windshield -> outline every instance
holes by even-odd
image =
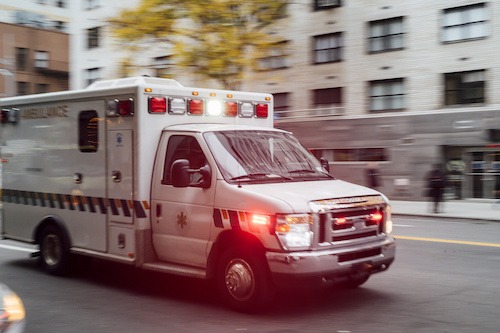
[[[204,133],[204,136],[214,156],[224,178],[229,182],[294,181],[332,178],[324,170],[318,160],[289,133],[270,131],[224,131]]]

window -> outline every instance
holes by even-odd
[[[484,3],[454,8],[444,10],[443,17],[443,37],[442,35],[443,42],[454,42],[475,39],[485,37],[487,34],[487,29],[486,8]]]
[[[289,93],[285,92],[286,93],[277,93],[273,94],[274,100],[274,118],[277,119],[287,117],[288,113],[287,111],[289,108]]]
[[[330,88],[313,90],[313,103],[315,107],[329,107],[333,105],[337,105],[342,104],[342,88],[339,87],[335,88]]]
[[[404,35],[403,26],[403,18],[401,17],[369,22],[369,52],[372,53],[403,49],[403,39]]]
[[[49,66],[49,53],[45,51],[35,51],[35,68],[48,68]]]
[[[90,68],[92,69],[87,69],[87,85],[89,85],[96,81],[100,79],[100,68]]]
[[[27,70],[28,56],[28,49],[24,48],[16,48],[16,67],[17,71],[23,71]]]
[[[166,56],[161,56],[153,58],[153,63],[152,68],[154,69],[155,73],[155,77],[169,77],[170,75],[170,68],[172,67],[173,63],[172,56],[168,55],[164,55]]]
[[[171,185],[172,181],[170,173],[173,162],[179,159],[187,159],[189,162],[189,169],[199,169],[208,163],[204,154],[199,144],[195,138],[191,136],[175,135],[169,139],[165,161],[162,182],[163,185]],[[190,174],[190,181],[192,185],[197,185],[202,179],[201,172],[195,172]]]
[[[332,34],[324,35],[314,37],[314,63],[318,64],[323,63],[335,62],[342,60],[342,50],[343,46],[342,35],[341,33],[336,33]]]
[[[317,10],[328,9],[337,7],[341,6],[341,0],[314,0],[314,9]]]
[[[26,95],[30,93],[29,88],[29,83],[27,82],[17,82],[17,95]]]
[[[284,111],[288,110],[289,106],[289,94],[290,93],[287,92],[283,93],[277,93],[273,94],[274,100],[274,110],[277,111]]]
[[[53,26],[56,30],[61,31],[66,31],[67,25],[67,23],[63,21],[53,21]]]
[[[473,71],[453,73],[448,73],[444,74],[445,84],[445,105],[453,105],[477,103],[485,103],[485,70],[479,70],[477,71]]]
[[[98,8],[100,5],[100,0],[85,0],[84,3],[85,9],[91,10],[92,9]]]
[[[34,93],[44,93],[48,92],[48,84],[36,84],[36,92]]]
[[[404,82],[402,78],[396,79],[371,81],[369,84],[370,111],[374,112],[379,111],[383,111],[400,110],[404,108]]]
[[[98,113],[93,110],[89,111],[84,111],[80,112],[79,117],[78,135],[79,139],[79,151],[85,153],[93,153],[98,151],[99,141],[98,131],[99,127],[99,122]]]
[[[94,27],[96,28],[87,29],[87,35],[88,45],[88,49],[96,48],[99,47],[100,27]]]
[[[313,155],[319,159],[323,157],[331,161],[338,162],[383,162],[389,160],[388,156],[388,152],[386,148],[377,147],[375,148],[359,148],[337,149],[316,149],[312,151]]]
[[[275,44],[268,52],[268,56],[260,59],[259,62],[259,70],[269,70],[287,68],[288,66],[287,57],[287,53],[286,49],[287,49],[288,42],[285,41],[280,43]]]

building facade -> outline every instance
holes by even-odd
[[[60,29],[49,26],[49,22],[43,20],[43,15],[27,15],[20,11],[11,11],[7,13],[1,10],[3,19],[14,23],[0,23],[0,93],[1,97],[67,90],[69,86],[69,35]]]
[[[304,144],[319,157],[327,157],[334,176],[366,185],[365,170],[368,163],[377,163],[382,177],[382,191],[392,198],[423,199],[426,191],[426,174],[437,163],[447,174],[447,198],[470,198],[485,199],[500,198],[500,96],[495,93],[500,87],[500,59],[495,55],[500,46],[500,18],[494,14],[500,12],[500,2],[491,0],[297,0],[290,3],[284,16],[267,32],[276,38],[276,49],[259,62],[259,70],[246,75],[242,89],[274,93],[275,98],[276,126],[294,132]],[[139,74],[158,75],[165,66],[176,67],[170,62],[168,45],[147,46],[140,56],[138,69],[129,73],[125,72],[121,63],[127,55],[125,49],[113,39],[106,20],[122,9],[136,6],[141,0],[106,1],[102,0],[33,0],[14,5],[8,0],[0,0],[0,19],[10,12],[31,12],[35,21],[43,21],[54,29],[61,29],[70,34],[70,89],[81,89],[97,79],[106,79]],[[209,85],[185,70],[177,73],[173,70],[169,73],[184,85]]]
[[[500,61],[496,54],[500,44],[500,18],[496,15],[500,10],[500,1],[458,0],[408,1],[394,0],[316,0],[294,2],[290,5],[287,19],[271,33],[284,37],[281,42],[287,49],[264,60],[269,66],[249,76],[245,83],[245,89],[269,91],[275,95],[275,107],[278,111],[276,126],[294,132],[309,149],[329,160],[334,176],[367,185],[365,171],[368,163],[377,161],[382,177],[382,191],[394,198],[421,199],[425,197],[427,172],[437,163],[447,174],[446,198],[500,198],[500,95],[496,94],[500,86]]]

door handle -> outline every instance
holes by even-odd
[[[122,181],[122,176],[121,172],[117,170],[113,170],[112,173],[112,178],[113,182],[117,183]]]
[[[162,206],[161,204],[157,204],[156,207],[156,215],[157,223],[159,223],[162,218]]]
[[[81,184],[83,181],[83,175],[80,173],[74,173],[73,178],[74,185],[75,184]]]

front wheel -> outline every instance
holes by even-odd
[[[69,245],[61,230],[53,225],[49,225],[43,229],[40,239],[40,262],[43,269],[51,274],[60,275],[64,274],[67,270],[69,262]]]
[[[233,248],[226,251],[221,258],[217,274],[217,282],[219,290],[227,303],[233,308],[240,311],[251,312],[259,311],[269,304],[274,295],[274,288],[266,265],[263,257],[243,248]]]

